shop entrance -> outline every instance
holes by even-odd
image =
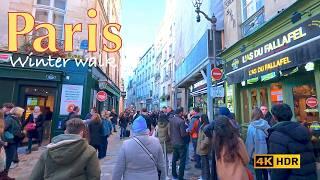
[[[51,127],[53,116],[55,101],[56,92],[56,88],[37,86],[21,86],[20,91],[20,103],[25,109],[25,114],[24,119],[25,121],[28,117],[33,111],[35,106],[39,106],[43,115],[45,116],[45,120],[43,124],[44,133],[43,134],[43,144],[46,144],[50,142],[51,132]],[[27,142],[27,139],[23,140]]]

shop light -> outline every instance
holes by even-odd
[[[314,66],[315,66],[313,62],[308,62],[305,66],[306,71],[313,71],[314,70]]]
[[[244,82],[243,80],[241,83],[242,86],[245,86],[246,84],[245,80]]]
[[[276,77],[276,73],[274,72],[270,73],[267,73],[269,74],[263,75],[262,74],[261,78],[262,83],[263,81],[267,81],[272,79]]]
[[[247,84],[253,84],[259,81],[259,77],[254,77],[256,78],[252,78],[247,80]]]

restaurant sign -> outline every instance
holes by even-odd
[[[320,27],[315,22],[320,21],[320,14],[319,14],[296,26],[288,31],[281,34],[252,50],[246,52],[230,61],[227,62],[224,67],[229,83],[237,83],[247,79],[263,75],[276,70],[281,70],[307,63],[307,62],[314,61],[320,57],[319,45],[320,33]]]

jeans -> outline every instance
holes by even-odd
[[[99,145],[90,145],[96,149],[97,152],[98,150],[98,158],[101,159],[103,158],[102,145],[101,144]]]
[[[113,131],[116,132],[117,132],[116,129],[116,123],[112,122]]]
[[[108,140],[108,136],[104,136],[106,137],[103,137],[103,140],[101,146],[101,151],[99,159],[100,158],[101,159],[105,157],[106,157],[107,152]]]
[[[8,171],[9,171],[12,161],[13,163],[14,158],[17,154],[17,143],[9,143],[7,147],[5,147],[6,161],[6,165],[5,170]]]
[[[126,127],[121,127],[120,135],[121,139],[123,137],[125,137],[126,129]]]
[[[268,180],[268,170],[266,169],[255,169],[255,172],[256,180]]]
[[[172,175],[175,179],[176,178],[178,177],[179,180],[183,180],[185,167],[187,152],[187,145],[173,145],[173,149],[172,166]],[[179,176],[177,174],[176,167],[176,163],[180,158],[179,172]]]
[[[194,150],[194,157],[196,164],[196,166],[200,167],[201,165],[201,157],[196,153],[197,145],[197,138],[192,138],[192,142]]]
[[[202,155],[201,158],[201,167],[202,167],[201,171],[202,179],[205,180],[209,180],[210,178],[210,170],[209,163],[209,159],[208,155]]]

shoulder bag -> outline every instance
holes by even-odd
[[[161,170],[159,170],[155,159],[154,158],[153,154],[148,150],[145,146],[138,138],[134,137],[133,138],[140,146],[143,150],[147,153],[154,163],[157,169],[158,175],[158,179],[160,180],[161,174]]]

